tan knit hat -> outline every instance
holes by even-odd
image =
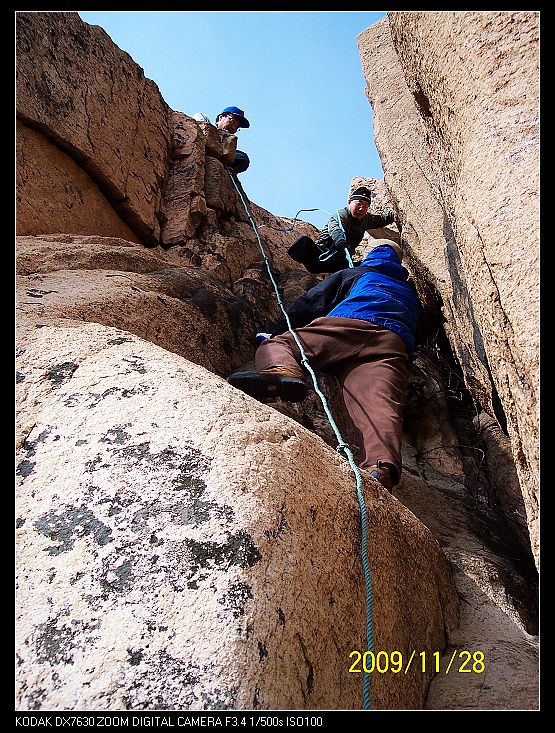
[[[392,240],[388,239],[372,239],[371,242],[371,247],[370,252],[376,247],[383,245],[387,245],[393,248],[396,252],[398,256],[400,262],[402,262],[403,257],[403,253],[402,248],[399,244]]]

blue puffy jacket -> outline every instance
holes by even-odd
[[[366,320],[397,333],[404,340],[409,355],[414,354],[416,328],[422,309],[413,287],[407,282],[408,272],[400,263],[395,250],[386,244],[374,248],[357,267],[341,270],[329,276],[308,291],[296,301],[287,313],[294,329],[301,327],[318,317],[339,317]],[[282,321],[272,335],[285,331]]]

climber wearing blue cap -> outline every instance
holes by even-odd
[[[231,106],[225,108],[218,116],[216,119],[216,126],[218,126],[218,122],[222,119],[222,124],[227,126],[220,126],[219,129],[226,129],[234,134],[240,128],[250,128],[250,122],[244,117],[244,111],[235,106]],[[228,127],[234,127],[234,130],[228,129]],[[224,117],[228,119],[225,122],[223,119]]]
[[[221,113],[216,117],[215,125],[218,130],[228,133],[235,136],[240,128],[250,128],[250,123],[244,114],[244,111],[235,106],[230,106],[223,109]],[[246,171],[250,164],[247,154],[237,149],[235,160],[229,167],[237,174]],[[209,118],[205,115],[197,112],[192,118],[202,122],[210,122]]]

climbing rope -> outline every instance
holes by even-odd
[[[244,207],[250,223],[255,233],[261,253],[276,295],[277,301],[286,321],[288,327],[301,353],[301,363],[311,375],[315,391],[318,395],[338,442],[336,450],[345,455],[355,476],[357,496],[360,508],[361,522],[361,548],[362,562],[365,581],[366,617],[366,627],[367,649],[370,652],[374,653],[372,615],[372,591],[371,576],[367,556],[367,541],[368,535],[365,503],[362,491],[362,477],[350,447],[344,440],[330,410],[325,396],[320,389],[316,375],[310,364],[302,345],[294,329],[281,299],[276,281],[272,273],[270,264],[260,238],[257,226],[252,217],[251,213],[232,172],[228,169],[230,177]],[[363,669],[363,709],[371,710],[370,684],[370,673]],[[353,266],[352,261],[346,248],[351,268]]]
[[[273,227],[267,224],[262,224],[258,227],[263,229],[263,227],[271,229],[275,231],[283,232],[287,233],[293,231],[297,220],[298,220],[298,215],[302,212],[326,211],[325,209],[313,208],[308,209],[302,209],[297,212],[293,220],[291,227],[285,228]]]
[[[298,219],[298,215],[302,212],[306,212],[323,211],[330,216],[332,216],[330,212],[322,208],[312,208],[308,209],[300,209],[295,215],[291,227],[285,228],[273,227],[267,224],[261,224],[258,228],[260,229],[265,227],[276,231],[287,233],[293,231],[296,223]],[[323,262],[330,258],[335,254],[335,250],[332,248],[326,252],[324,252],[319,256],[319,260]],[[346,246],[345,247],[345,256],[350,268],[354,267],[354,264],[350,254]],[[344,234],[346,233],[341,222],[339,211],[337,211],[337,220],[340,227]]]

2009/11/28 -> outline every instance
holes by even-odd
[[[348,672],[355,673],[371,673],[375,671],[382,673],[389,671],[395,674],[403,671],[406,675],[417,652],[413,651],[405,668],[402,653],[398,651],[389,652],[381,651],[376,654],[370,651],[362,653],[355,650],[349,653],[350,658],[355,657]],[[480,651],[472,653],[466,650],[459,650],[458,655],[462,661],[458,667],[453,670],[462,673],[473,673],[480,674],[485,670],[485,660],[484,653]],[[418,654],[421,660],[421,671],[426,673],[427,652],[423,651]],[[436,667],[431,671],[440,672],[440,651],[432,652]],[[448,674],[451,668],[458,650],[454,650],[444,674]],[[362,659],[362,669],[358,666]],[[370,664],[366,663],[369,657]]]

